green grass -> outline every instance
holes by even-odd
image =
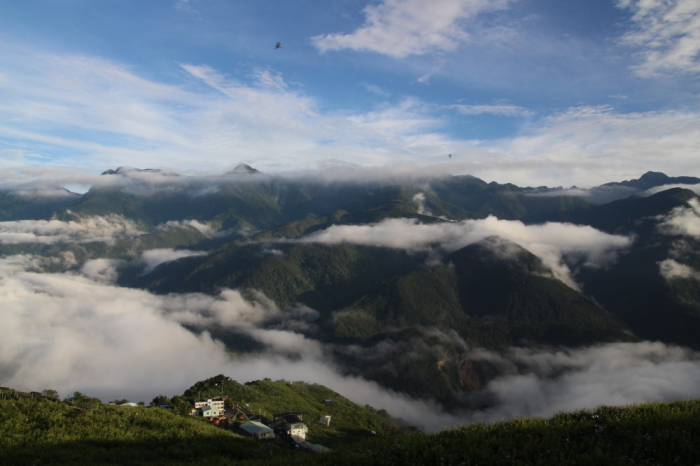
[[[700,401],[678,401],[670,403],[658,403],[621,407],[600,407],[592,412],[586,410],[556,415],[550,419],[526,418],[487,424],[479,424],[447,430],[434,435],[419,433],[377,438],[309,460],[300,457],[270,464],[345,465],[493,465],[550,465],[567,466],[572,465],[694,465],[700,463]]]
[[[651,403],[622,407],[608,407],[558,414],[550,419],[524,418],[487,424],[481,423],[450,429],[434,434],[419,433],[401,434],[386,431],[362,441],[337,442],[331,453],[316,455],[289,450],[277,441],[256,441],[238,436],[200,419],[178,415],[170,411],[157,408],[130,408],[114,406],[99,406],[91,410],[76,409],[60,402],[37,396],[33,399],[25,394],[12,398],[7,391],[1,391],[8,398],[0,400],[0,465],[47,465],[52,464],[113,465],[306,465],[539,465],[694,465],[700,462],[700,401],[678,401],[667,403]],[[237,385],[238,394],[252,397],[247,401],[253,408],[263,403],[274,411],[293,400],[304,413],[320,408],[333,416],[331,423],[341,423],[346,409],[348,416],[357,417],[359,412],[339,395],[322,386],[297,383],[259,381],[245,385]],[[317,404],[327,396],[333,396],[333,406]],[[320,443],[321,436],[313,437],[310,432],[310,441]],[[304,419],[311,428],[314,422]]]
[[[218,428],[201,419],[180,416],[168,410],[157,408],[136,408],[113,406],[101,406],[89,411],[71,407],[61,402],[20,398],[0,401],[0,465],[105,464],[140,465],[231,464],[231,460],[242,460],[290,454],[289,450],[278,442],[260,443]]]

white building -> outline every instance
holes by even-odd
[[[219,397],[220,398],[200,399],[196,399],[194,402],[194,406],[193,415],[201,415],[205,417],[217,417],[223,415],[225,409],[224,406],[224,402],[227,398]]]

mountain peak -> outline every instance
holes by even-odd
[[[246,164],[242,163],[237,165],[234,169],[226,173],[229,174],[253,174],[260,173],[260,171]]]
[[[670,179],[667,175],[661,172],[648,171],[639,178],[639,182],[652,183],[665,183]]]

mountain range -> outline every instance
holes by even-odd
[[[413,396],[436,399],[450,408],[480,406],[487,401],[471,396],[500,373],[497,366],[469,355],[472,348],[500,351],[510,347],[578,347],[603,343],[653,340],[700,349],[700,201],[696,193],[700,178],[649,172],[634,180],[609,183],[588,190],[539,187],[534,188],[486,182],[472,176],[376,181],[327,181],[317,178],[285,178],[266,175],[244,165],[220,177],[196,178],[158,171],[121,168],[102,173],[111,182],[82,194],[0,191],[0,226],[35,221],[78,227],[95,218],[126,225],[108,240],[83,237],[8,240],[0,233],[0,254],[29,253],[57,259],[43,271],[77,270],[93,259],[119,259],[117,284],[158,294],[201,293],[216,295],[226,289],[238,289],[251,303],[264,295],[266,305],[294,317],[303,306],[305,317],[262,319],[261,326],[291,330],[321,344],[346,374],[357,375]],[[193,332],[207,331],[237,354],[260,352],[262,343],[239,327],[188,325]],[[141,259],[146,251],[166,249],[183,252],[180,257],[149,266]]]

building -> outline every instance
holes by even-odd
[[[319,423],[323,425],[328,426],[330,425],[331,417],[332,416],[324,415],[320,415],[319,418]]]
[[[222,397],[217,398],[203,399],[196,399],[194,402],[194,409],[192,412],[193,415],[200,415],[206,417],[218,417],[223,415],[225,409],[224,404],[226,398]]]
[[[298,412],[289,412],[285,413],[273,414],[273,429],[283,435],[286,435],[292,438],[295,442],[300,443],[305,441],[308,428],[302,421],[302,413]]]
[[[195,409],[201,408],[207,406],[218,407],[222,409],[224,408],[224,403],[227,398],[223,397],[217,397],[219,398],[199,399],[195,399],[194,404]]]
[[[254,438],[259,439],[263,439],[274,438],[275,436],[273,429],[259,422],[254,421],[250,421],[238,426],[247,434]]]
[[[209,418],[215,417],[219,417],[221,416],[223,412],[223,408],[209,406],[205,406],[201,408],[200,407],[201,412],[201,416]]]

